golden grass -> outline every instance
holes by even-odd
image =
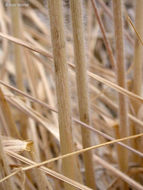
[[[98,0],[94,1],[72,0],[67,1],[61,0],[49,0],[44,2],[35,0],[24,1],[11,0],[9,4],[5,0],[0,2],[0,61],[0,158],[0,189],[5,190],[41,190],[79,189],[83,190],[100,189],[143,189],[142,178],[142,160],[143,156],[142,147],[143,130],[142,113],[142,50],[143,40],[142,36],[141,15],[142,1],[138,1],[135,9],[131,1],[130,4],[132,12],[136,12],[135,25],[130,14],[128,6],[122,0],[112,0],[113,8],[110,4],[106,5],[103,1]],[[133,49],[134,42],[133,35],[137,39],[132,54],[125,49]],[[125,9],[125,20],[121,11]],[[131,63],[127,67],[125,62]],[[129,25],[125,26],[126,21]],[[126,40],[125,44],[124,35]]]

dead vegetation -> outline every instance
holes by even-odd
[[[0,0],[0,7],[0,190],[72,190],[79,189],[83,190],[96,189],[102,190],[125,189],[143,189],[143,152],[142,148],[143,144],[142,89],[142,64],[143,38],[142,15],[143,0],[104,0]]]

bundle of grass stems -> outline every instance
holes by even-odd
[[[143,190],[143,117],[142,113],[143,107],[142,89],[143,39],[143,0],[28,0],[0,0],[0,7],[0,190],[78,190],[114,190],[118,189],[125,190]]]

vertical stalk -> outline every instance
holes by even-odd
[[[134,56],[134,73],[133,88],[133,92],[138,95],[140,96],[142,95],[141,91],[142,83],[142,71],[143,49],[142,45],[139,40],[138,38],[135,39]],[[143,13],[143,0],[137,0],[136,3],[136,12],[135,23],[135,27],[138,32],[143,39],[143,27],[142,23]],[[139,109],[140,105],[137,101],[132,101],[133,106],[135,114],[137,114]],[[132,123],[131,130],[131,135],[135,135],[137,131],[136,132],[136,128],[135,123]],[[133,140],[133,147],[136,149],[140,147],[137,144],[137,140]]]
[[[55,71],[56,86],[57,96],[59,116],[59,122],[60,138],[61,150],[62,154],[65,154],[74,151],[74,148],[72,136],[72,126],[71,115],[70,100],[69,96],[68,79],[68,71],[66,59],[65,37],[64,36],[64,26],[62,8],[62,0],[48,0],[49,13],[50,17],[51,33],[53,49],[53,55],[54,59]],[[64,175],[65,175],[70,178],[80,181],[80,175],[77,163],[77,161],[75,155],[74,157],[64,159],[63,162],[62,167]],[[72,189],[70,190],[76,189],[71,186],[65,184],[65,188],[69,190]]]
[[[87,123],[85,124],[90,124],[89,104],[88,97],[87,79],[86,64],[85,46],[84,43],[83,24],[82,6],[81,1],[82,0],[70,0],[71,7],[72,21],[73,28],[74,46],[74,51],[76,67],[76,78],[78,94],[78,101],[79,107],[80,119],[81,121]],[[94,168],[92,156],[92,153],[93,152],[89,151],[85,153],[84,154],[85,174],[86,178],[86,182],[88,186],[94,189],[96,189],[95,181],[94,176]],[[91,145],[90,136],[90,132],[88,129],[82,128],[81,128],[82,136],[82,143],[84,148],[92,146]]]
[[[23,76],[22,59],[22,50],[20,46],[16,44],[14,44],[14,57],[16,73],[16,82],[18,89],[24,91]],[[20,9],[18,6],[12,6],[11,9],[12,28],[13,36],[18,38],[21,39],[22,37],[22,22],[21,18]],[[21,133],[23,138],[27,138],[26,132],[27,124],[27,119],[25,115],[21,113],[20,112],[19,117],[24,119],[20,120],[22,132]],[[19,2],[19,0],[11,0],[11,3],[13,4],[18,4]]]
[[[141,95],[142,78],[142,65],[143,55],[142,51],[143,53],[143,48],[141,43],[140,43],[139,39],[136,38],[134,50],[134,84],[133,89],[134,93],[138,94],[136,95]],[[136,10],[135,25],[136,29],[139,33],[142,38],[143,38],[143,27],[142,23],[143,13],[143,0],[140,0],[136,1]]]
[[[18,89],[24,91],[23,76],[23,69],[22,64],[24,60],[24,54],[22,60],[22,49],[19,45],[15,44],[14,45],[14,57],[16,72],[16,82]],[[19,39],[23,38],[22,33],[22,23],[20,9],[18,6],[11,7],[12,24],[12,28],[13,36],[19,38]],[[33,175],[36,179],[36,182],[39,190],[40,189],[46,190],[48,185],[48,181],[46,179],[45,175],[43,175],[40,171],[36,169],[37,170],[35,170],[31,172],[33,178]],[[26,139],[27,139],[27,126],[28,122],[27,121],[27,117],[22,113],[19,114],[21,126],[21,133],[23,138]],[[11,0],[12,5],[13,4],[18,4],[19,2],[19,0]],[[35,155],[31,154],[31,156],[35,161],[37,156],[38,155]]]
[[[24,88],[23,86],[23,82],[22,75],[23,77],[22,65],[22,58],[21,47],[19,45],[15,44],[14,45],[14,58],[16,59],[14,59],[16,67],[16,77],[17,87],[21,90],[25,89]],[[22,31],[21,18],[20,10],[18,6],[12,6],[11,9],[12,28],[13,35],[14,37],[21,38],[22,35],[21,34]],[[14,4],[18,4],[19,2],[19,0],[11,0],[11,3]]]
[[[115,34],[116,50],[116,59],[117,77],[117,84],[122,87],[125,88],[126,88],[125,72],[124,55],[124,51],[123,32],[123,19],[122,4],[122,0],[113,0],[113,5],[114,23]],[[119,93],[118,95],[119,111],[119,132],[120,138],[124,137],[128,135],[128,107],[127,100],[125,96]],[[120,146],[117,146],[117,150],[119,166],[122,172],[127,172],[128,166],[128,153],[126,149]]]

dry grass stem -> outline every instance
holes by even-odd
[[[122,0],[113,0],[113,5],[114,23],[115,32],[116,50],[116,56],[117,82],[118,85],[124,88],[126,88],[125,69],[124,54],[124,50],[123,31],[123,17],[122,8],[123,10]],[[129,132],[128,125],[128,107],[127,100],[125,96],[119,93],[118,95],[119,111],[119,133],[118,131],[119,137],[116,138],[127,136],[128,136]],[[117,146],[118,158],[119,162],[119,166],[122,171],[127,172],[128,168],[128,154],[127,150],[121,147],[122,146]]]
[[[5,0],[0,2],[0,190],[91,190],[95,189],[104,190],[134,189],[143,190],[143,169],[142,165],[143,155],[142,149],[143,143],[143,119],[142,112],[143,108],[142,85],[142,51],[143,41],[142,12],[143,0],[134,1],[112,0],[87,0]]]
[[[52,0],[48,1],[49,11],[50,16],[51,32],[53,48],[53,55],[54,59],[55,71],[56,86],[57,96],[59,116],[59,124],[60,138],[61,150],[62,154],[63,154],[74,151],[74,147],[72,135],[72,123],[71,116],[70,101],[68,83],[68,74],[66,56],[65,45],[64,32],[64,28],[62,10],[62,2],[63,1],[59,0],[50,1]],[[65,159],[64,158],[62,165],[65,176],[69,177],[78,181],[81,181],[80,178],[79,170],[76,157]],[[66,189],[74,189],[73,187],[66,185]]]
[[[78,99],[79,108],[80,120],[87,124],[90,124],[89,103],[88,93],[87,82],[87,73],[86,68],[87,70],[86,59],[85,49],[84,38],[83,17],[82,10],[82,1],[80,0],[72,0],[70,1],[72,20],[73,31],[74,45],[74,52],[76,67],[76,79],[77,83]],[[85,170],[86,182],[88,186],[94,189],[96,189],[95,183],[94,170],[93,160],[92,156],[92,152],[88,152],[83,155],[84,157]],[[84,148],[91,146],[91,142],[90,131],[85,128],[81,128],[82,136],[82,143]]]

